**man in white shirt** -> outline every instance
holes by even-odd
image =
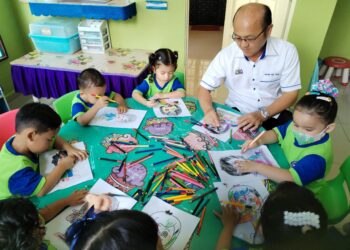
[[[219,126],[219,120],[216,112],[212,104],[211,92],[220,86],[222,81],[228,89],[229,94],[225,104],[240,111],[243,115],[238,119],[238,126],[244,130],[255,130],[261,125],[267,129],[280,125],[293,118],[292,114],[287,110],[297,99],[298,91],[301,87],[299,59],[295,46],[283,40],[270,37],[272,29],[271,11],[268,6],[256,3],[252,3],[241,6],[237,11],[233,19],[234,32],[232,36],[234,43],[220,51],[209,66],[200,83],[198,98],[205,117],[206,123],[215,126]]]

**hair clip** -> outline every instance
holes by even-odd
[[[323,101],[332,102],[332,99],[330,97],[322,96],[317,96],[316,99],[323,100]]]
[[[335,98],[339,95],[339,91],[329,79],[325,79],[311,84],[310,91],[313,92],[315,91],[318,92],[331,96]]]
[[[320,224],[319,215],[316,214],[312,212],[292,212],[284,211],[284,224],[292,226],[313,226],[313,227],[318,229],[320,228]],[[305,232],[307,231],[305,227]]]

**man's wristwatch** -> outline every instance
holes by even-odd
[[[267,111],[266,107],[261,107],[257,110],[259,110],[261,115],[263,116],[264,120],[265,120],[269,119],[270,115],[271,114]]]

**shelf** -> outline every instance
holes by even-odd
[[[67,0],[63,2],[58,0],[55,2],[44,2],[36,0],[37,1],[30,1],[29,3],[30,9],[32,14],[38,16],[44,15],[45,16],[57,16],[72,17],[81,18],[102,19],[125,20],[129,19],[136,15],[136,6],[135,2],[129,3],[129,1],[115,0],[108,1],[107,3],[101,4],[93,3],[89,3],[86,1],[82,1],[72,0],[72,2],[67,2]]]

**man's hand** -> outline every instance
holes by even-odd
[[[255,130],[259,128],[261,124],[265,121],[264,117],[261,115],[260,111],[255,111],[257,112],[254,112],[243,115],[237,119],[238,123],[238,127],[245,131],[249,129],[251,130]]]
[[[219,127],[220,126],[220,122],[217,114],[214,109],[212,109],[205,113],[204,119],[205,123],[211,125],[215,127]]]

